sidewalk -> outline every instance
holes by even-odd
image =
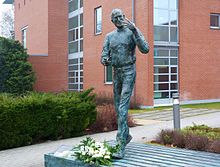
[[[28,146],[1,151],[0,152],[0,166],[3,167],[44,167],[44,157],[43,159],[44,154],[55,151],[59,146],[64,145],[75,145],[79,143],[82,139],[87,136],[78,137],[63,140],[55,141],[49,141],[45,143]],[[163,129],[169,128],[173,128],[173,121],[172,121],[144,120],[149,123],[147,125],[130,128],[130,131],[133,137],[132,142],[143,143],[152,140],[157,134],[157,133]],[[219,120],[220,116],[220,112],[216,112],[212,113],[206,114],[181,119],[181,127],[192,125],[192,123],[201,124],[206,124],[212,127],[220,127],[220,122]],[[88,135],[98,141],[110,140],[114,140],[116,135],[116,131],[111,132]]]

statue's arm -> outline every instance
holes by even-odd
[[[125,18],[126,21],[123,23],[132,31],[134,39],[135,42],[138,47],[138,48],[142,53],[147,54],[149,51],[149,47],[148,43],[145,39],[141,32],[140,31],[135,25],[134,23],[129,20],[130,19]]]
[[[140,31],[136,26],[134,30],[133,29],[134,38],[135,42],[138,47],[138,48],[140,51],[141,52],[145,54],[147,54],[149,51],[149,45],[147,41],[146,41],[144,37]]]
[[[101,58],[101,63],[106,66],[110,64],[111,62],[110,52],[109,45],[109,39],[108,34],[105,38],[104,42],[103,47]]]

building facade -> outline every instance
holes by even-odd
[[[208,102],[220,101],[220,49],[219,45],[220,41],[220,0],[123,0],[117,1],[101,0],[43,0],[14,0],[15,16],[15,35],[16,39],[21,41],[30,55],[30,62],[32,63],[37,75],[37,81],[34,88],[39,91],[51,91],[56,92],[65,90],[74,91],[79,91],[93,87],[97,93],[112,93],[112,71],[111,67],[103,67],[100,62],[103,42],[106,34],[116,28],[111,22],[110,15],[113,8],[121,8],[124,12],[127,18],[133,21],[142,32],[150,46],[150,52],[146,55],[141,54],[137,49],[136,54],[136,61],[137,75],[135,87],[133,93],[133,99],[138,103],[144,106],[154,106],[168,104],[172,103],[172,94],[179,92],[181,103]]]

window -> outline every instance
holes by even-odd
[[[177,43],[178,41],[178,5],[177,0],[154,0],[154,40],[158,42],[173,42]]]
[[[112,80],[113,76],[112,73],[113,75],[112,70],[112,66],[106,66],[105,69],[105,83],[110,84],[112,84],[113,78]]]
[[[24,48],[26,48],[26,44],[27,32],[27,27],[26,27],[21,30],[22,32],[22,44]]]
[[[160,47],[155,47],[154,52],[154,99],[167,99],[172,98],[172,94],[178,92],[178,48]]]
[[[69,50],[69,54],[71,54],[81,52],[83,51],[83,13],[79,14],[73,17],[69,18],[69,27],[68,34]]]
[[[68,17],[69,21],[68,28],[68,46],[69,50],[68,59],[69,60],[68,67],[68,90],[71,91],[82,91],[83,89],[83,0],[69,0],[69,13]]]
[[[99,7],[95,9],[95,34],[100,34],[102,31],[102,7]]]
[[[76,58],[72,59],[69,59],[68,72],[68,89],[74,91],[82,91],[83,89],[83,58]]]
[[[211,14],[210,17],[210,27],[216,29],[220,29],[220,14]]]

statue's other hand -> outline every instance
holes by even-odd
[[[111,63],[105,58],[102,58],[102,59],[101,63],[105,66],[107,66]]]

